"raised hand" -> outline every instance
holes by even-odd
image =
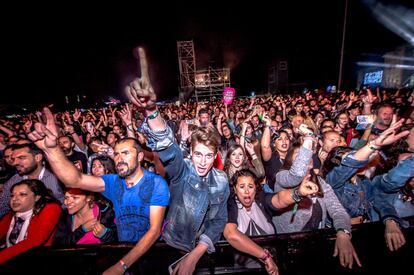
[[[298,189],[299,195],[301,195],[303,197],[316,194],[319,190],[318,185],[311,181],[310,180],[311,175],[307,175],[302,181],[299,187],[299,191]]]
[[[118,113],[120,116],[125,125],[129,126],[132,122],[132,112],[130,108],[129,109],[129,104],[125,104],[125,107],[121,109]]]
[[[72,134],[74,133],[74,129],[73,125],[72,125],[65,123],[64,124],[64,130],[66,134]]]
[[[309,136],[313,136],[314,134],[312,130],[308,128],[309,127],[305,124],[301,124],[298,129],[298,132],[302,135],[306,137]]]
[[[189,131],[187,122],[184,120],[183,119],[180,123],[180,127],[181,141],[187,141],[188,139],[191,135],[191,131]]]
[[[371,145],[377,146],[378,147],[385,146],[391,144],[395,142],[401,138],[406,136],[410,133],[409,132],[408,130],[402,132],[396,135],[396,131],[403,125],[404,119],[402,119],[397,122],[396,120],[396,116],[394,113],[393,118],[390,127],[380,134],[377,138],[372,141],[371,140]]]
[[[271,121],[272,121],[269,116],[266,112],[263,113],[263,117],[262,121],[264,122],[265,126],[270,127],[271,125]]]
[[[365,105],[372,105],[373,103],[377,98],[377,97],[373,95],[370,89],[367,89],[367,95],[363,97],[363,99],[362,100]]]
[[[74,120],[77,121],[78,121],[81,115],[81,111],[80,113],[79,109],[75,109],[75,111],[73,115]]]
[[[143,48],[138,48],[138,53],[141,71],[141,77],[136,79],[129,84],[125,89],[126,94],[131,102],[139,108],[141,109],[152,110],[156,108],[156,95],[150,81],[150,78],[148,72],[148,66],[146,57],[145,52]]]
[[[254,145],[252,143],[246,142],[245,145],[245,149],[249,154],[251,156],[255,155]]]
[[[57,147],[58,130],[55,121],[54,117],[51,111],[46,107],[43,110],[46,119],[46,123],[39,122],[35,124],[35,130],[28,134],[29,139],[33,141],[40,149],[45,150]]]

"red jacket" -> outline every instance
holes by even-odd
[[[52,244],[53,238],[57,228],[57,224],[61,213],[61,207],[55,203],[49,203],[43,208],[39,214],[32,217],[27,232],[27,238],[16,244],[0,251],[0,264],[1,264],[22,253],[36,246],[48,246]],[[10,212],[0,219],[0,240],[5,239],[14,213]]]

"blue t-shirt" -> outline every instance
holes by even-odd
[[[116,221],[119,241],[132,242],[138,242],[148,230],[150,226],[149,213],[150,215],[150,206],[168,206],[170,193],[166,181],[160,176],[143,169],[144,175],[136,185],[128,189],[125,180],[121,178],[116,174],[109,174],[102,176],[105,183],[105,191],[101,193],[112,202],[116,216]]]

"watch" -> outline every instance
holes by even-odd
[[[128,271],[126,270],[130,267],[121,259],[119,262],[122,267],[124,271]]]

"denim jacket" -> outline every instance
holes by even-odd
[[[362,179],[358,177],[355,183],[350,182],[350,178],[356,173],[358,169],[367,165],[368,161],[366,160],[357,160],[353,158],[352,154],[348,154],[342,161],[340,165],[331,170],[326,177],[326,181],[333,189],[338,198],[351,217],[366,215],[370,215],[370,208],[372,207],[372,203],[371,199],[372,191],[371,181],[367,179]]]
[[[357,178],[356,184],[352,184],[349,179],[357,170],[357,169],[366,165],[367,161],[361,161],[353,159],[352,155],[349,155],[342,160],[341,165],[333,169],[327,176],[327,181],[333,188],[339,199],[352,218],[360,215],[367,215],[371,221],[375,221],[380,218],[384,220],[388,217],[394,217],[398,219],[393,203],[395,196],[408,179],[414,175],[414,157],[399,162],[398,165],[385,174],[374,177],[373,180]]]
[[[399,216],[395,208],[394,204],[398,197],[400,189],[402,188],[411,177],[414,177],[414,156],[404,160],[399,161],[398,164],[387,173],[376,177],[373,180],[375,188],[374,189],[374,207],[379,213],[381,220],[393,219],[399,222],[401,226],[406,226]],[[410,215],[414,215],[414,211],[413,213]]]
[[[182,152],[174,139],[171,129],[168,127],[163,131],[153,132],[146,123],[142,128],[146,134],[148,139],[148,146],[158,152],[160,159],[165,167],[170,185],[170,205],[166,219],[166,224],[163,231],[163,238],[169,245],[186,251],[190,251],[196,246],[197,241],[207,245],[209,254],[215,251],[214,245],[220,238],[227,220],[227,200],[230,193],[227,175],[223,172],[214,168],[204,177],[199,176],[190,160],[184,160]]]

